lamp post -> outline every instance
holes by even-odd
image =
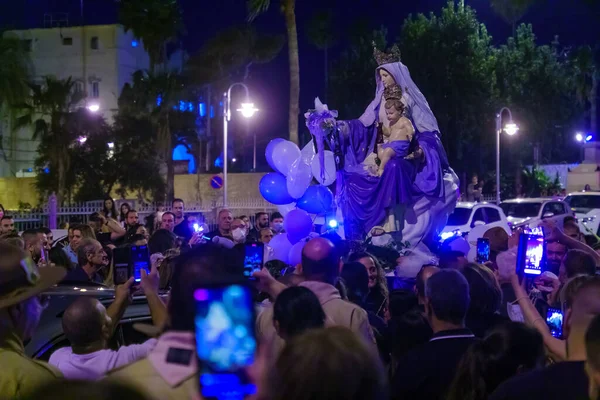
[[[577,132],[575,135],[575,140],[581,144],[580,149],[580,155],[582,162],[583,162],[585,158],[584,147],[585,149],[585,144],[589,142],[594,138],[591,134],[585,134],[582,132]]]
[[[509,136],[516,134],[519,129],[517,125],[513,121],[511,112],[509,108],[504,107],[496,114],[496,202],[498,206],[501,200],[500,197],[500,135],[503,129]],[[505,111],[509,114],[509,122],[502,129],[502,116]]]
[[[228,123],[231,119],[231,92],[232,88],[239,85],[244,88],[246,96],[246,102],[241,104],[241,108],[237,109],[245,118],[251,118],[258,110],[250,101],[249,90],[245,83],[237,82],[230,85],[228,89],[223,96],[223,104],[224,108],[223,117],[224,126],[223,135],[223,153],[224,157],[223,164],[223,206],[227,208],[227,195],[228,183],[227,179],[228,161]]]

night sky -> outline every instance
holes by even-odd
[[[336,28],[342,34],[341,39],[331,51],[332,60],[346,45],[343,35],[348,26],[360,18],[368,20],[374,29],[384,24],[388,29],[390,41],[397,38],[403,21],[408,14],[420,12],[427,13],[432,11],[439,13],[446,0],[403,1],[399,0],[297,0],[296,10],[300,51],[301,91],[301,112],[311,107],[315,96],[323,94],[323,64],[322,53],[312,46],[306,36],[306,25],[314,11],[326,8],[333,10],[336,17]],[[532,7],[521,22],[531,22],[539,43],[550,43],[557,34],[561,43],[567,45],[595,44],[600,43],[600,2],[593,8],[583,5],[583,0],[541,0],[538,5]],[[287,124],[288,80],[287,50],[285,46],[280,55],[270,64],[253,66],[249,82],[254,100],[261,109],[259,120],[254,122],[258,130],[259,150],[272,137],[285,135]],[[200,48],[205,40],[223,28],[245,22],[246,16],[245,0],[180,0],[187,32],[184,42],[187,51],[192,53]],[[70,12],[72,24],[78,24],[80,0],[0,0],[0,26],[11,28],[42,26],[44,12]],[[487,0],[466,0],[466,4],[476,9],[479,20],[486,25],[496,44],[504,43],[511,32],[511,27],[494,14]],[[117,3],[112,0],[85,0],[85,20],[92,24],[115,23],[117,14]],[[259,29],[266,32],[285,33],[284,21],[277,7],[277,0],[273,0],[271,11],[255,20]],[[365,106],[372,99],[364,99]]]

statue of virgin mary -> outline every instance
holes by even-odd
[[[399,61],[400,55],[395,45],[389,55],[375,49],[374,54],[377,61],[375,97],[359,119],[346,121],[338,121],[339,140],[344,159],[344,168],[338,175],[337,201],[343,213],[346,238],[360,240],[376,226],[382,226],[388,232],[402,232],[402,240],[409,241],[413,247],[418,242],[427,242],[435,237],[445,224],[448,214],[453,211],[457,199],[458,179],[449,165],[446,153],[441,142],[437,121],[427,101],[413,81],[407,67]],[[376,150],[382,136],[379,131],[389,129],[389,123],[383,101],[385,87],[400,86],[406,116],[413,124],[415,132],[409,156],[397,157],[388,162],[380,178],[373,176],[372,171],[377,158]],[[411,181],[407,183],[405,170],[414,170]],[[406,200],[406,192],[410,192],[410,201]],[[406,163],[414,164],[407,168]]]

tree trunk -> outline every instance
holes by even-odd
[[[57,203],[59,207],[63,205],[64,198],[65,192],[65,171],[64,160],[62,157],[58,157],[58,186]]]
[[[598,82],[600,72],[594,68],[592,72],[592,86],[590,94],[590,124],[591,132],[597,135],[598,133],[598,123],[597,104]]]
[[[324,95],[325,103],[327,103],[328,95],[329,81],[328,54],[328,49],[326,46],[324,49],[324,54],[325,84],[325,88]]]
[[[206,141],[205,172],[209,172],[210,168],[211,156],[211,150],[212,136],[211,132],[212,114],[212,108],[211,87],[210,83],[207,87],[207,114],[206,137],[207,137]]]
[[[300,85],[299,56],[297,32],[295,13],[295,0],[285,0],[283,10],[286,22],[288,41],[289,62],[290,74],[290,93],[289,116],[289,140],[298,144],[298,129]]]

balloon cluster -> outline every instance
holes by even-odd
[[[273,259],[277,259],[292,265],[300,264],[302,250],[313,229],[313,220],[309,214],[325,214],[332,210],[334,200],[332,191],[327,187],[336,180],[336,170],[333,152],[325,151],[324,174],[321,174],[321,163],[319,157],[315,157],[315,150],[312,139],[301,151],[295,143],[278,138],[271,141],[266,147],[266,159],[270,166],[276,171],[266,174],[259,183],[259,189],[262,196],[269,202],[278,206],[278,210],[285,218],[284,227],[286,234],[276,235],[269,244],[273,251]],[[312,185],[313,177],[320,184]]]

